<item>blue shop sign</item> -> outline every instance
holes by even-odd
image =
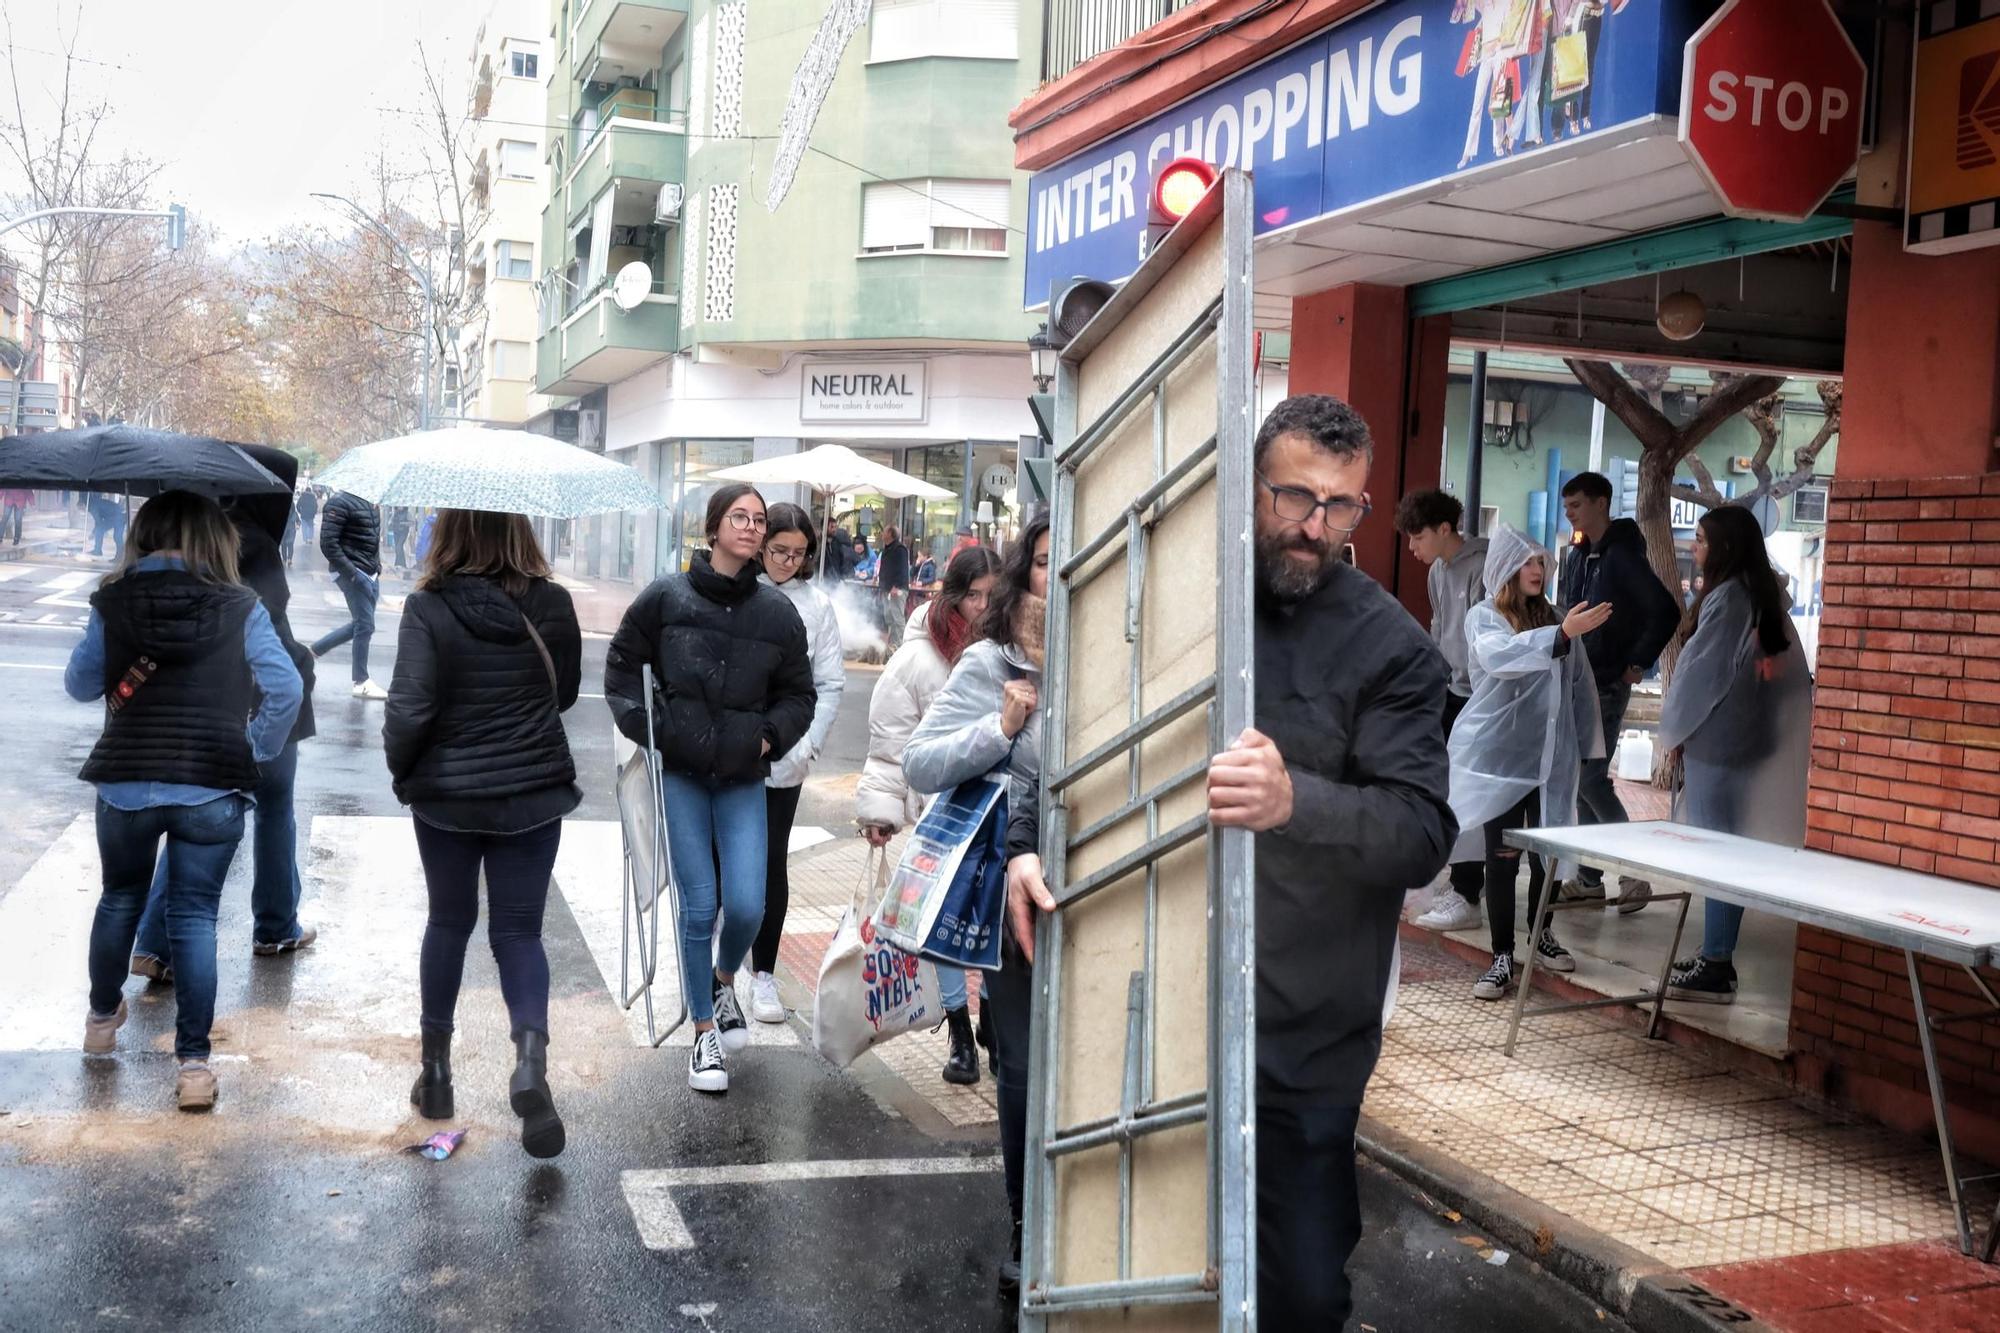
[[[1697,24],[1695,0],[1393,0],[1328,30],[1141,125],[1031,177],[1026,305],[1045,302],[1052,280],[1077,275],[1119,280],[1137,268],[1152,171],[1176,156],[1199,156],[1219,166],[1243,166],[1255,173],[1258,235],[1268,234],[1473,173],[1501,175],[1560,144],[1678,112],[1683,45]]]

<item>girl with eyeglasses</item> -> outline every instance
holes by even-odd
[[[773,762],[765,784],[767,843],[763,922],[752,947],[752,983],[750,1016],[761,1023],[782,1024],[787,1014],[776,990],[774,972],[789,902],[788,847],[804,781],[826,741],[842,698],[845,676],[842,641],[837,614],[830,598],[813,583],[816,546],[811,517],[799,506],[783,503],[770,507],[762,555],[762,584],[783,593],[798,613],[805,628],[817,697],[810,726],[802,740]]]
[[[673,872],[680,891],[679,942],[688,1003],[697,1033],[689,1064],[689,1086],[699,1092],[727,1093],[726,1053],[746,1047],[750,1036],[734,989],[735,972],[757,936],[763,917],[767,860],[767,811],[764,787],[773,759],[787,755],[812,728],[817,697],[807,628],[783,591],[760,582],[757,560],[769,529],[766,508],[755,488],[733,483],[717,489],[706,509],[707,550],[696,550],[685,572],[661,577],[640,594],[627,611],[607,653],[604,690],[616,724],[625,735],[658,750]],[[654,671],[653,736],[647,738],[641,669]]]

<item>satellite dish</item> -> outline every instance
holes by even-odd
[[[614,279],[612,293],[613,301],[622,311],[630,311],[640,304],[651,291],[653,280],[651,270],[645,262],[635,260],[621,267]]]

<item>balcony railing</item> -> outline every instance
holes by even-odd
[[[1042,76],[1045,82],[1057,79],[1089,60],[1119,44],[1198,0],[1044,0],[1044,40]]]

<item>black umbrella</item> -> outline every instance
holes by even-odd
[[[218,439],[109,424],[0,439],[0,488],[59,489],[106,492],[147,497],[178,488],[211,496],[289,493],[290,485],[251,457],[244,447]]]

